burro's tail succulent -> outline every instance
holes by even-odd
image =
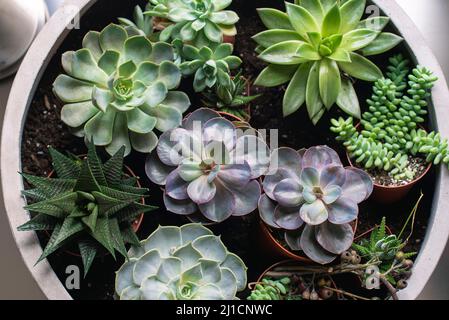
[[[344,168],[337,153],[327,146],[319,146],[298,152],[289,148],[281,148],[272,152],[272,166],[269,173],[263,181],[264,194],[259,200],[259,210],[262,220],[272,228],[285,230],[285,239],[291,250],[302,250],[304,254],[317,263],[324,264],[330,263],[340,254],[350,248],[353,242],[354,234],[351,224],[357,219],[359,210],[357,205],[369,197],[373,189],[373,183],[370,177],[364,171],[354,168]]]
[[[219,237],[215,236],[210,230],[199,224],[190,224],[180,227],[160,227],[146,240],[142,241],[140,247],[132,247],[129,253],[130,259],[117,271],[115,289],[118,297],[123,300],[232,300],[236,298],[236,293],[245,289],[247,280],[246,267],[243,261],[237,256],[229,252]]]
[[[161,136],[156,150],[151,153],[146,164],[146,172],[151,181],[165,187],[164,198],[165,205],[168,211],[187,216],[192,220],[198,222],[221,222],[232,216],[242,216],[250,213],[256,209],[261,192],[261,186],[257,179],[265,173],[269,166],[270,152],[265,142],[257,136],[254,130],[244,134],[231,122],[220,116],[220,114],[210,109],[199,109],[185,119],[181,127],[168,131]]]
[[[143,153],[149,153],[155,148],[158,139],[153,129],[163,132],[181,125],[182,115],[190,105],[189,97],[181,91],[172,91],[179,86],[181,79],[181,72],[174,62],[174,50],[169,44],[161,42],[151,43],[144,35],[130,36],[123,26],[111,24],[100,32],[89,31],[83,39],[83,49],[66,52],[62,57],[62,64],[66,74],[59,75],[53,85],[55,94],[65,103],[61,115],[62,121],[73,129],[74,134],[92,141],[99,146],[104,146],[107,152],[112,155],[122,146],[126,146],[126,154],[130,154],[131,148]]]

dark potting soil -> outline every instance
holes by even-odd
[[[366,170],[370,175],[375,183],[379,185],[390,187],[391,186],[402,186],[408,184],[423,175],[429,165],[424,158],[409,156],[409,163],[407,169],[414,173],[413,177],[409,178],[397,179],[388,172],[384,170],[374,169]]]
[[[30,106],[22,138],[22,167],[24,172],[46,177],[52,169],[47,146],[53,146],[59,150],[79,154],[86,153],[86,148],[82,140],[71,135],[68,129],[60,120],[61,102],[52,94],[52,84],[58,74],[63,72],[60,61],[61,56],[65,51],[80,49],[83,35],[90,30],[100,30],[112,22],[116,22],[118,16],[131,17],[133,8],[130,2],[98,0],[81,19],[81,28],[72,30],[52,58],[38,86],[37,90]],[[253,103],[251,124],[257,129],[279,129],[279,146],[288,146],[296,149],[326,144],[337,150],[344,160],[344,150],[335,142],[333,134],[329,131],[329,118],[345,115],[335,107],[316,126],[312,126],[304,107],[292,116],[284,119],[282,115],[282,99],[285,87],[271,88],[252,87],[252,93],[260,93],[264,95]],[[425,198],[418,212],[413,235],[409,244],[410,250],[417,251],[425,235],[435,184],[435,175],[433,170],[402,202],[384,207],[369,201],[360,206],[358,233],[368,230],[385,216],[393,232],[398,232],[419,196],[420,190],[426,190]],[[261,273],[276,259],[265,251],[258,240],[258,219],[257,212],[243,218],[233,218],[221,224],[210,227],[216,234],[221,236],[230,251],[240,256],[247,263],[249,281],[255,281]],[[255,45],[250,37],[265,29],[257,16],[256,7],[274,7],[283,10],[283,1],[260,0],[255,3],[243,0],[234,0],[232,7],[241,17],[238,27],[235,50],[244,62],[244,75],[253,81],[264,66],[254,53]],[[147,201],[161,209],[146,215],[138,234],[139,238],[145,239],[160,225],[181,225],[188,222],[185,218],[166,212],[163,205],[161,190],[146,178],[144,170],[145,155],[134,152],[126,159],[126,164],[140,177],[142,185],[150,189],[150,196]],[[116,261],[109,255],[97,258],[87,277],[83,279],[79,290],[68,290],[74,299],[113,299],[115,272],[123,262],[123,258]],[[50,256],[48,260],[61,282],[65,285],[68,275],[66,271],[68,266],[75,265],[82,269],[81,258],[68,254],[62,250]],[[191,82],[188,78],[182,85],[181,89],[188,93],[192,101],[191,111],[201,106],[199,96],[191,89]],[[371,95],[371,85],[359,82],[356,86],[361,102]],[[384,68],[387,55],[375,58],[377,64]],[[41,244],[45,245],[48,238],[44,233],[39,233]],[[401,46],[394,51],[404,53],[408,56],[405,46]],[[143,6],[148,1],[140,0],[133,3]],[[248,292],[243,292],[240,297],[245,298]]]

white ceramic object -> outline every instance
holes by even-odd
[[[77,14],[72,8],[79,8],[81,15],[98,0],[68,0],[54,15],[47,24],[30,49],[16,77],[10,96],[5,116],[1,146],[2,157],[1,161],[2,181],[5,205],[13,233],[20,251],[26,264],[40,287],[49,299],[72,299],[46,260],[34,267],[35,262],[42,253],[42,249],[35,234],[31,232],[17,232],[16,227],[28,221],[29,215],[23,208],[25,203],[19,191],[23,189],[23,182],[17,172],[21,170],[21,144],[22,130],[28,109],[40,80],[52,56],[66,36],[69,31],[66,27]],[[437,173],[437,182],[430,219],[429,218],[427,233],[416,261],[413,275],[409,282],[409,286],[399,294],[401,299],[416,299],[423,289],[434,270],[442,254],[449,235],[449,220],[447,216],[449,211],[449,174],[447,169],[439,169]],[[448,88],[442,70],[434,56],[421,37],[419,32],[409,18],[393,0],[375,0],[374,2],[391,18],[396,27],[403,36],[415,61],[430,68],[440,79],[433,90],[432,103],[430,110],[431,121],[435,129],[441,132],[443,136],[449,137],[449,109],[447,105],[449,98]]]
[[[48,16],[47,8],[44,0],[0,0],[0,79],[4,78],[12,74],[17,70],[24,55],[30,46],[32,42],[45,23]]]

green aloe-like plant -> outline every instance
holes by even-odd
[[[295,0],[295,4],[286,2],[286,13],[274,9],[266,8],[259,9],[259,14],[264,24],[269,30],[259,33],[253,37],[258,44],[259,58],[269,64],[261,73],[255,82],[256,85],[271,87],[289,83],[283,101],[283,112],[285,117],[295,112],[305,103],[311,120],[316,124],[321,118],[335,103],[345,112],[360,119],[360,108],[357,96],[350,77],[366,81],[375,81],[382,77],[380,69],[365,57],[383,53],[396,46],[403,38],[391,33],[381,32],[390,20],[386,17],[373,17],[361,21],[366,5],[366,0],[348,0],[344,1],[326,0]]]
[[[181,122],[182,115],[190,105],[189,98],[184,92],[174,91],[179,85],[182,77],[179,67],[173,63],[174,53],[172,46],[162,42],[151,43],[145,36],[130,36],[122,26],[111,24],[100,32],[91,31],[83,38],[83,50],[66,52],[62,57],[62,64],[66,74],[59,75],[53,85],[54,93],[65,103],[61,115],[62,121],[73,129],[75,135],[91,140],[98,146],[104,146],[109,154],[113,155],[125,144],[127,156],[132,149],[144,153],[150,153],[157,144],[158,139],[153,129],[164,132],[178,126]]]
[[[232,78],[229,86],[221,84],[216,85],[211,89],[203,92],[203,104],[207,107],[231,114],[238,117],[243,120],[247,121],[250,117],[249,110],[249,104],[261,95],[249,95],[249,91],[248,80],[242,76],[241,71]]]
[[[19,231],[46,231],[52,234],[38,262],[42,261],[61,247],[69,245],[77,245],[83,261],[85,275],[87,274],[96,256],[101,248],[106,249],[115,259],[115,251],[128,258],[125,246],[128,243],[135,245],[140,245],[133,226],[137,217],[157,208],[149,205],[141,204],[141,200],[148,190],[137,186],[137,178],[126,175],[123,171],[123,163],[125,148],[121,148],[116,154],[103,164],[98,157],[94,145],[90,143],[87,157],[83,159],[71,156],[65,156],[54,149],[50,149],[56,178],[48,177],[46,178],[23,174],[26,181],[35,188],[23,191],[23,195],[31,202],[24,208],[30,211],[33,215],[31,220],[18,228]]]
[[[231,300],[236,299],[236,293],[245,289],[247,280],[246,267],[243,261],[236,255],[229,252],[219,237],[215,236],[210,230],[200,224],[188,224],[181,227],[169,226],[160,227],[141,243],[141,247],[132,247],[129,253],[130,259],[118,270],[115,285],[116,293],[121,300]]]
[[[232,55],[233,49],[233,45],[225,43],[218,45],[213,49],[207,47],[203,47],[200,49],[190,45],[185,45],[183,48],[183,56],[185,60],[180,66],[182,73],[186,76],[194,74],[194,78],[193,87],[196,92],[202,92],[207,88],[211,88],[217,85],[231,87],[231,78],[230,74],[231,70],[238,68],[241,65],[242,61],[239,57]]]
[[[214,43],[222,43],[225,36],[235,36],[237,32],[235,25],[239,19],[238,15],[233,11],[225,10],[232,2],[232,0],[150,0],[152,7],[144,13],[147,15],[162,18],[172,22],[160,34],[160,41],[170,41],[176,39],[180,39],[185,43],[189,43],[194,45],[199,48]]]

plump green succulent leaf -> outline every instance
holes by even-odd
[[[292,30],[294,29],[291,23],[287,14],[281,11],[275,9],[269,8],[258,8],[257,10],[260,17],[265,26],[269,29],[279,29]]]
[[[351,62],[339,62],[340,68],[349,75],[358,79],[369,81],[375,81],[383,77],[382,71],[372,62],[366,58],[354,52],[350,54]]]
[[[309,116],[315,124],[319,121],[324,111],[324,106],[320,96],[320,88],[319,84],[320,72],[320,62],[315,62],[312,66],[309,75],[307,83],[306,92],[306,97],[307,109]]]
[[[305,42],[292,40],[276,44],[268,48],[262,52],[259,56],[260,59],[268,63],[272,63],[280,65],[297,65],[306,61],[306,60],[298,56],[297,53],[300,48]]]
[[[380,16],[378,17],[371,17],[365,20],[360,21],[359,25],[358,25],[357,29],[363,29],[365,28],[380,32],[381,31],[386,27],[390,20],[390,17]]]
[[[351,116],[356,117],[354,118],[361,119],[361,113],[359,101],[351,80],[345,77],[342,77],[341,82],[341,88],[336,102],[339,107],[345,112]]]
[[[329,36],[337,34],[340,32],[341,24],[341,17],[339,5],[336,3],[326,14],[323,21],[321,31],[322,37],[325,38]],[[317,30],[313,30],[311,31],[315,31]]]
[[[310,70],[312,66],[312,63],[304,63],[298,68],[296,72],[292,78],[284,96],[283,105],[283,115],[286,116],[290,115],[298,110],[304,103],[306,99],[306,95],[307,81],[309,77]]]
[[[320,32],[320,28],[311,13],[302,7],[286,2],[286,7],[288,16],[291,23],[295,30],[304,38],[308,37],[307,36],[306,30],[310,32]]]
[[[35,215],[31,220],[24,224],[18,227],[18,231],[38,231],[53,230],[57,224],[58,220],[51,216],[43,213],[42,213]]]
[[[289,41],[303,41],[303,38],[295,31],[291,30],[274,29],[270,29],[272,30],[267,30],[260,33],[252,37],[255,42],[263,47],[267,48],[271,46],[280,42]]]
[[[378,37],[379,33],[375,31],[368,29],[359,29],[348,32],[344,35],[341,47],[346,50],[351,52],[356,51],[365,47],[374,41]]]
[[[341,79],[339,70],[338,66],[336,62],[330,59],[323,59],[320,64],[319,75],[319,89],[322,101],[328,110],[336,101],[339,94],[341,90]]]
[[[297,66],[291,65],[293,66],[287,65],[288,66],[280,65],[276,65],[272,64],[265,68],[259,75],[255,81],[254,84],[258,86],[273,87],[284,84],[290,80],[297,70]]]
[[[357,28],[364,13],[366,5],[366,0],[349,0],[340,7],[341,21],[341,25],[340,32],[344,34],[348,32]]]
[[[397,45],[403,41],[403,38],[399,36],[392,33],[383,32],[379,34],[375,40],[374,40],[367,46],[362,49],[362,53],[364,56],[368,56],[381,54],[390,50],[397,46]]]

